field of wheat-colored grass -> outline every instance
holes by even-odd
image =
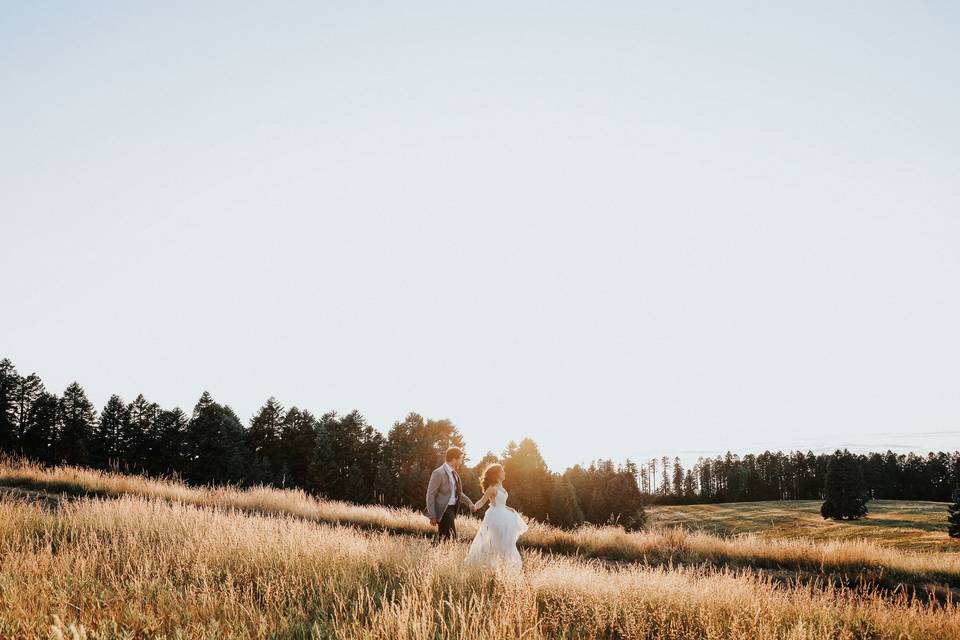
[[[678,529],[654,529],[643,532],[628,532],[616,527],[584,527],[574,530],[564,530],[533,522],[528,532],[521,539],[521,548],[621,562],[640,562],[651,565],[710,565],[729,568],[756,568],[774,571],[791,571],[817,575],[838,575],[848,580],[860,579],[891,588],[903,583],[922,588],[932,584],[960,588],[960,554],[922,553],[881,546],[862,539],[816,541],[797,538],[767,538],[757,534],[735,537],[720,537],[699,532],[687,533]],[[9,461],[0,464],[0,486],[19,487],[48,492],[107,497],[140,496],[189,505],[235,509],[250,513],[299,517],[309,521],[414,536],[430,535],[433,530],[423,516],[410,510],[319,500],[299,491],[259,487],[243,490],[229,487],[195,488],[173,480],[153,480],[141,477],[70,467],[44,468],[23,462]],[[458,528],[466,540],[472,538],[478,521],[466,517],[458,519]]]
[[[947,503],[916,501],[874,500],[868,503],[869,517],[853,522],[839,522],[823,519],[820,514],[821,501],[775,501],[650,507],[649,512],[651,525],[665,527],[681,526],[690,530],[699,530],[722,536],[756,534],[765,539],[800,538],[821,541],[863,539],[885,546],[914,551],[934,551],[960,554],[960,542],[946,536]]]
[[[918,640],[960,637],[960,610],[952,603],[925,602],[902,593],[892,594],[820,583],[787,583],[751,573],[707,567],[649,567],[524,551],[525,568],[520,575],[467,570],[461,565],[467,545],[457,542],[434,547],[427,539],[318,523],[298,517],[252,514],[239,510],[129,495],[114,499],[83,498],[62,503],[52,510],[33,503],[0,502],[0,638],[47,637],[56,614],[55,633],[67,638],[82,625],[87,638],[270,638],[472,639],[549,638],[792,639],[912,638]]]

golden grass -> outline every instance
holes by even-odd
[[[823,585],[779,585],[771,579],[724,569],[627,566],[527,551],[522,574],[496,574],[464,569],[462,562],[467,546],[459,542],[436,546],[424,539],[315,523],[301,518],[254,515],[232,508],[204,507],[130,495],[113,500],[86,498],[64,503],[53,512],[32,504],[0,502],[0,638],[48,637],[52,616],[58,616],[55,635],[91,638],[322,638],[412,640],[432,638],[486,639],[609,638],[774,640],[885,638],[939,639],[960,637],[960,612],[955,604],[926,604],[905,595],[885,596],[873,591]]]
[[[821,541],[849,539],[864,539],[878,544],[910,551],[931,551],[951,553],[960,553],[960,542],[946,536],[947,504],[938,502],[875,500],[868,504],[870,512],[867,518],[852,522],[825,520],[819,515],[821,501],[773,501],[651,507],[648,511],[653,526],[670,527],[677,526],[723,536],[755,534],[767,539],[782,538],[802,538]]]
[[[745,567],[836,575],[846,580],[861,579],[891,588],[903,582],[916,587],[931,585],[960,586],[960,556],[954,554],[910,552],[883,547],[862,539],[819,541],[789,538],[767,539],[755,534],[731,538],[674,529],[656,529],[645,532],[626,532],[622,528],[586,526],[575,530],[563,530],[533,521],[519,543],[522,548],[601,559],[652,564],[706,564],[736,568]],[[245,490],[229,487],[195,488],[174,480],[153,480],[141,477],[70,467],[44,468],[24,462],[8,461],[0,464],[0,485],[107,497],[142,496],[190,505],[234,509],[249,513],[295,516],[312,522],[343,525],[398,534],[425,536],[433,532],[426,519],[415,511],[377,506],[361,506],[342,502],[318,500],[301,491],[257,487]],[[458,519],[458,529],[467,540],[476,533],[477,521],[467,517]]]

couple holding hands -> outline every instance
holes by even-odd
[[[485,514],[466,558],[466,564],[486,566],[506,565],[518,569],[521,565],[521,559],[516,544],[517,538],[529,528],[517,510],[506,505],[508,494],[502,485],[506,475],[503,466],[495,463],[487,466],[481,477],[482,497],[475,503],[462,491],[462,484],[458,471],[463,462],[464,455],[462,449],[451,447],[446,451],[444,463],[432,472],[426,494],[426,505],[425,514],[437,529],[437,541],[449,540],[456,537],[456,515],[460,504],[466,504],[474,513],[486,504],[490,505]]]

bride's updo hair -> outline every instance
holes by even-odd
[[[501,464],[497,463],[491,463],[484,470],[481,479],[481,487],[484,492],[491,486],[495,484],[499,481],[499,475],[503,468]]]

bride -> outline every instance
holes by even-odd
[[[490,505],[469,550],[465,562],[467,564],[493,567],[502,564],[518,570],[521,566],[521,558],[516,546],[517,538],[529,528],[517,510],[506,506],[508,494],[502,485],[506,473],[501,464],[491,464],[484,471],[481,481],[481,486],[484,492],[482,498],[476,502],[474,510],[478,509],[489,501]]]

